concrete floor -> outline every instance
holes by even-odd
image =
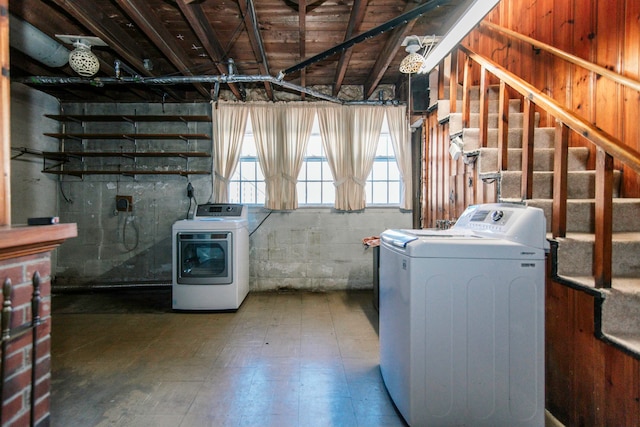
[[[406,426],[386,392],[379,370],[378,315],[372,305],[372,292],[288,293],[251,293],[236,313],[173,313],[170,308],[170,290],[162,289],[151,291],[53,295],[51,424],[55,426],[279,426]]]

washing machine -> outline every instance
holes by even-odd
[[[172,247],[172,306],[174,310],[237,310],[249,292],[249,240],[247,207],[239,204],[218,204],[208,203],[197,206],[192,219],[179,220],[172,225],[173,242]]]
[[[379,324],[380,352],[380,368],[385,385],[394,403],[408,424],[412,426],[544,426],[544,310],[545,260],[549,245],[546,239],[546,223],[542,210],[522,205],[498,203],[470,206],[451,229],[443,230],[387,230],[381,234]]]

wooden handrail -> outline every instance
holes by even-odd
[[[507,35],[515,39],[531,44],[534,48],[542,50],[558,57],[568,62],[600,75],[627,87],[640,92],[640,81],[629,78],[603,67],[568,53],[562,50],[501,26],[490,22],[482,21],[481,26]]]
[[[495,75],[498,79],[503,81],[524,97],[548,112],[559,121],[587,139],[615,158],[633,169],[636,173],[640,173],[640,153],[601,129],[596,127],[582,118],[576,116],[570,111],[559,105],[556,101],[533,86],[514,75],[500,65],[481,56],[467,47],[461,45],[459,49],[480,65],[487,71]]]

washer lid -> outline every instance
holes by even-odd
[[[526,246],[518,242],[508,240],[489,237],[467,232],[458,232],[454,230],[432,230],[386,230],[381,235],[382,246],[389,248],[393,251],[402,253],[411,258],[436,258],[461,259],[460,268],[464,268],[464,259],[515,259],[542,260],[546,257],[544,249]]]

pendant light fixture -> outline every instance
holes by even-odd
[[[97,37],[87,36],[59,35],[55,36],[66,43],[72,44],[75,48],[69,55],[69,65],[75,72],[84,77],[92,77],[100,70],[100,63],[99,59],[91,50],[91,46],[107,46],[107,44]]]

